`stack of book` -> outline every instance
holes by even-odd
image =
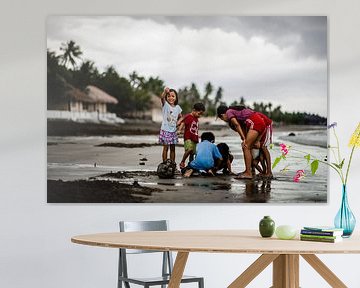
[[[324,242],[335,243],[341,241],[342,241],[343,230],[342,228],[326,227],[303,227],[300,234],[300,239],[303,241],[311,241]]]

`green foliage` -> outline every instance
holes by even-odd
[[[272,164],[272,169],[274,169],[279,163],[283,158],[284,157],[281,156],[277,157],[274,161],[273,166]]]
[[[342,159],[342,160],[339,164],[335,163],[332,163],[334,166],[341,170],[343,167],[345,160],[346,159]]]
[[[319,166],[319,161],[317,160],[313,160],[311,163],[311,167],[310,165],[312,174],[313,176],[316,172]]]
[[[70,41],[66,43],[62,43],[60,49],[64,53],[59,57],[61,57],[61,61],[64,66],[66,66],[70,63],[73,69],[75,69],[77,65],[76,64],[76,60],[81,58],[82,52],[79,46],[75,44],[76,43],[72,40],[70,40]]]
[[[152,95],[160,95],[165,87],[164,81],[157,76],[147,78],[134,71],[127,77],[120,76],[114,67],[109,65],[103,73],[100,73],[94,62],[89,60],[81,60],[83,53],[80,47],[72,40],[62,43],[60,49],[62,54],[58,55],[50,51],[47,52],[48,98],[48,105],[51,107],[66,100],[66,91],[71,87],[79,89],[83,91],[87,85],[94,85],[98,87],[116,98],[120,102],[116,105],[109,105],[109,110],[121,116],[137,115],[135,117],[142,116],[137,112],[144,112],[150,108]],[[179,104],[185,113],[191,112],[193,106],[196,102],[200,102],[204,103],[206,110],[203,116],[215,116],[217,106],[226,104],[223,100],[224,91],[222,87],[215,87],[210,81],[204,84],[204,90],[198,89],[197,85],[193,83],[178,90]],[[275,122],[286,124],[326,124],[326,118],[311,114],[295,112],[290,113],[281,111],[281,105],[274,107],[272,103],[254,102],[251,108],[268,116]],[[234,101],[231,105],[246,105],[246,100],[244,96],[241,96],[238,101]]]

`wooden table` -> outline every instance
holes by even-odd
[[[106,233],[76,236],[71,239],[74,243],[94,246],[118,248],[170,251],[178,251],[168,288],[178,288],[184,271],[188,256],[190,252],[229,253],[263,254],[254,262],[236,279],[227,288],[236,288],[245,287],[271,263],[273,263],[273,288],[299,288],[299,254],[333,287],[339,288],[347,287],[315,254],[331,254],[360,253],[360,235],[355,235],[350,238],[338,243],[326,243],[301,241],[297,239],[289,240],[282,240],[274,238],[261,238],[257,230],[221,230],[207,231],[198,230],[196,231],[138,232],[128,232]]]

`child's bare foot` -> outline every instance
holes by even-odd
[[[212,169],[209,169],[207,172],[207,174],[211,176],[215,176],[215,175]]]
[[[243,173],[241,174],[234,178],[238,180],[247,179],[252,179],[253,177],[253,175],[251,174]]]
[[[245,171],[238,173],[237,176],[240,176],[246,173],[246,171]]]
[[[274,178],[272,173],[266,173],[268,174],[264,174],[263,176],[269,179],[273,179]]]
[[[183,176],[186,178],[188,178],[192,175],[193,171],[193,169],[188,169],[184,174]]]

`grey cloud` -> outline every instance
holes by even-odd
[[[293,41],[294,37],[300,37],[301,41],[295,48],[298,57],[315,57],[321,59],[327,58],[327,16],[232,16],[155,16],[149,17],[141,16],[133,18],[148,18],[159,23],[171,23],[180,29],[186,27],[195,29],[210,28],[218,28],[228,32],[235,32],[248,39],[254,36],[261,36],[267,41],[275,44],[281,48],[284,48],[294,44]]]

